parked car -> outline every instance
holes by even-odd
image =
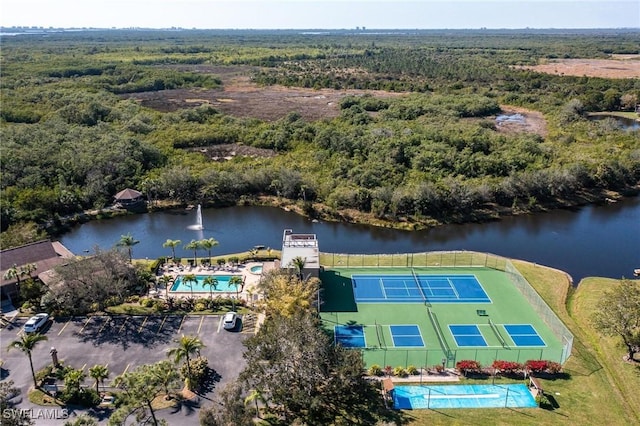
[[[238,318],[238,314],[236,312],[230,311],[225,314],[223,318],[223,328],[229,330],[233,329],[236,327],[236,323]]]
[[[49,319],[49,314],[45,313],[39,313],[28,320],[25,324],[23,329],[25,333],[34,333],[39,332],[40,329],[46,324]]]

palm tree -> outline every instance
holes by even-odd
[[[19,272],[21,276],[27,276],[31,277],[32,272],[36,271],[38,266],[34,263],[28,263],[30,264],[26,264],[19,267]]]
[[[99,383],[104,383],[104,380],[110,375],[108,368],[104,365],[95,365],[89,369],[89,376],[96,380],[96,392],[99,393]]]
[[[209,265],[211,262],[211,249],[214,247],[219,245],[219,242],[213,238],[209,238],[200,241],[201,245],[201,247],[207,250],[208,250],[209,261]]]
[[[298,277],[299,277],[301,281],[304,280],[303,272],[305,264],[306,264],[306,258],[303,258],[299,256],[291,260],[291,262],[292,266],[296,269]]]
[[[83,370],[70,369],[65,373],[64,378],[65,392],[69,392],[73,395],[79,395],[81,391],[81,385],[84,380],[86,376]]]
[[[260,401],[265,404],[268,409],[268,403],[262,391],[258,389],[252,389],[248,396],[244,399],[244,404],[247,405],[253,401],[255,403],[256,413],[258,418],[261,418],[258,403]]]
[[[16,285],[19,287],[20,283],[21,274],[17,264],[14,263],[5,273],[3,276],[3,279],[8,280],[16,279],[17,281]]]
[[[250,302],[250,306],[253,307],[253,299],[254,291],[250,288],[249,288],[246,290],[247,296]]]
[[[193,297],[193,284],[197,284],[198,280],[195,274],[187,274],[182,277],[182,281],[184,284],[189,286],[191,290],[191,297]]]
[[[7,352],[13,348],[18,349],[27,355],[29,360],[30,366],[35,387],[38,387],[35,375],[32,359],[32,352],[33,350],[39,342],[48,340],[47,336],[37,333],[35,334],[23,334],[20,339],[15,341],[11,342],[7,348]]]
[[[239,295],[239,287],[244,284],[244,283],[241,277],[237,275],[233,275],[229,280],[229,285],[231,286],[235,286],[236,288],[237,298]]]
[[[134,239],[132,235],[130,233],[126,235],[121,235],[121,237],[119,241],[116,245],[122,247],[127,247],[130,263],[132,260],[132,247],[140,242],[140,241]]]
[[[202,341],[196,336],[186,336],[183,334],[180,339],[173,340],[179,345],[176,347],[172,348],[167,351],[167,356],[173,358],[175,363],[179,363],[184,359],[187,366],[188,376],[189,380],[192,376],[190,366],[190,356],[195,354],[199,355],[201,349],[205,347]]]
[[[168,298],[168,292],[169,284],[172,280],[172,277],[168,275],[162,275],[159,279],[159,280],[165,287],[165,293],[167,300]]]
[[[189,250],[194,250],[194,266],[197,265],[197,250],[202,247],[201,246],[201,241],[193,240],[191,240],[191,242],[184,246],[184,249]]]
[[[208,285],[210,289],[210,297],[212,300],[212,292],[217,289],[217,286],[219,282],[214,276],[209,275],[204,278],[203,283],[203,287],[205,287],[205,289]]]
[[[176,256],[175,253],[175,248],[182,243],[181,240],[175,240],[167,239],[163,244],[163,248],[170,247],[172,251],[172,258],[175,263]]]

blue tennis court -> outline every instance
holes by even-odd
[[[364,332],[364,327],[360,325],[336,325],[334,328],[335,343],[347,348],[361,348],[366,347]]]
[[[469,347],[473,346],[478,347],[484,347],[488,346],[482,334],[477,325],[449,325],[450,331],[455,340],[458,347]]]
[[[396,347],[425,347],[424,342],[419,327],[416,325],[390,325],[390,330],[395,348]]]
[[[539,335],[533,326],[529,324],[512,324],[510,325],[503,325],[503,326],[516,346],[546,346],[545,342]]]
[[[400,303],[410,302],[451,303],[491,303],[490,299],[477,279],[474,275],[424,275],[412,273],[404,275],[352,275],[352,284],[356,303],[379,303],[383,302]]]

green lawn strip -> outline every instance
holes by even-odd
[[[618,280],[603,278],[588,278],[581,281],[577,290],[571,297],[568,306],[569,312],[581,326],[590,346],[604,362],[602,363],[609,376],[611,381],[615,384],[612,388],[618,392],[620,397],[625,404],[625,409],[632,418],[640,418],[640,376],[640,365],[626,362],[622,359],[627,350],[621,345],[621,338],[601,336],[591,325],[591,316],[604,292],[609,288],[618,284]]]
[[[28,393],[28,400],[32,403],[41,406],[49,406],[64,407],[66,404],[41,390],[32,388]]]

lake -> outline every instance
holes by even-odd
[[[161,247],[167,239],[182,240],[181,246],[176,248],[176,256],[193,257],[193,251],[183,250],[183,246],[193,239],[214,238],[221,243],[212,250],[212,255],[245,251],[257,245],[280,249],[283,230],[288,228],[297,233],[316,233],[321,251],[339,253],[405,253],[444,250],[468,250],[491,253],[507,257],[521,259],[561,269],[569,273],[576,283],[585,276],[599,276],[615,278],[632,277],[633,270],[640,267],[640,197],[634,197],[610,204],[531,215],[507,217],[499,221],[478,224],[448,225],[424,231],[404,231],[354,224],[323,222],[313,222],[294,213],[271,207],[243,206],[202,210],[204,230],[192,230],[187,227],[196,223],[196,209],[125,216],[82,224],[61,237],[60,241],[75,254],[83,254],[97,246],[106,249],[114,247],[122,235],[129,233],[141,242],[133,247],[133,256],[139,258],[154,258],[171,255],[171,249]],[[206,256],[206,251],[200,250],[198,256]]]

